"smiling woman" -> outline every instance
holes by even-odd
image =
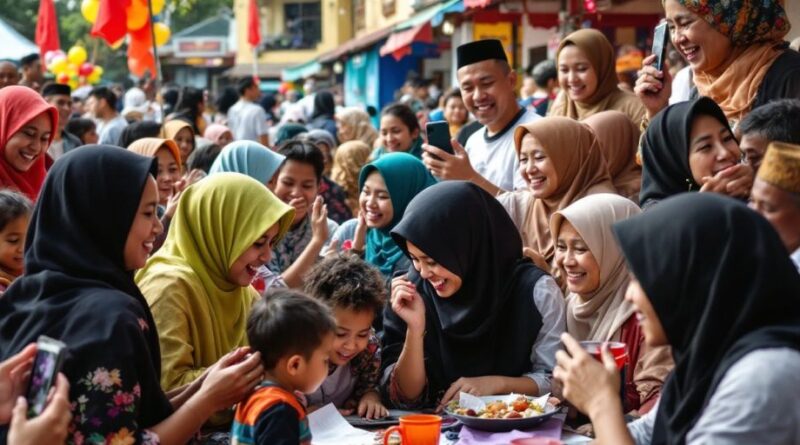
[[[45,178],[46,170],[45,156],[53,137],[58,120],[58,111],[30,88],[19,86],[10,86],[0,90],[0,186],[18,190],[32,200],[36,200]]]

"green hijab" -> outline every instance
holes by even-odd
[[[384,155],[363,167],[360,173],[358,189],[362,189],[367,178],[372,171],[378,171],[383,178],[391,199],[393,210],[393,218],[388,226],[368,230],[365,253],[367,262],[379,268],[384,276],[391,277],[395,265],[404,255],[389,233],[402,218],[408,204],[419,192],[436,183],[435,179],[420,160],[411,154],[398,152]]]
[[[293,219],[294,210],[271,193],[264,184],[239,173],[217,173],[185,189],[181,198],[164,245],[136,275],[136,281],[152,310],[158,328],[162,357],[162,385],[167,390],[191,381],[201,372],[231,350],[246,343],[245,328],[247,316],[255,295],[253,289],[230,282],[228,275],[232,264],[276,222],[280,227],[276,241],[285,235]]]

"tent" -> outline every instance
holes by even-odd
[[[30,54],[39,52],[38,47],[32,42],[23,36],[4,20],[0,19],[0,42],[3,42],[0,46],[0,60],[9,59],[17,61],[21,58]]]

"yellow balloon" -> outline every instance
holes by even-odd
[[[67,69],[69,64],[66,57],[61,56],[53,60],[53,61],[50,67],[50,71],[57,75],[64,73]]]
[[[75,90],[79,87],[79,84],[77,80],[70,80],[68,83],[68,84],[73,92]]]
[[[153,11],[153,15],[157,15],[161,13],[163,11],[165,4],[165,0],[152,0],[152,3],[151,3]]]
[[[81,4],[81,12],[84,18],[90,23],[94,24],[97,18],[98,13],[100,4],[98,0],[83,0]]]
[[[95,66],[93,72],[94,75],[96,73],[99,77],[103,75],[104,73],[104,69],[100,66]]]
[[[99,82],[101,79],[104,71],[102,67],[96,66],[95,65],[94,69],[90,75],[86,77],[87,82],[91,84],[95,84]]]
[[[123,37],[118,41],[109,46],[115,50],[119,49],[123,44],[125,42],[125,38]]]
[[[88,56],[87,51],[82,47],[78,46],[74,46],[68,51],[67,58],[70,63],[74,64],[79,66],[87,60]]]
[[[156,22],[153,27],[153,30],[155,37],[156,46],[160,47],[167,43],[171,35],[171,32],[168,26],[160,22]]]

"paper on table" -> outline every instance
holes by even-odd
[[[375,434],[364,430],[358,429],[350,425],[338,411],[333,404],[328,404],[308,415],[309,427],[311,431],[313,445],[373,445]]]

